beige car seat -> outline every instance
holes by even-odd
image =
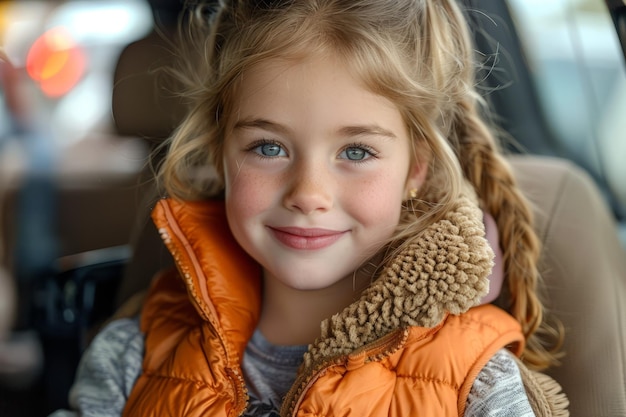
[[[566,332],[562,365],[549,372],[563,387],[570,400],[571,416],[626,416],[626,250],[622,247],[617,235],[615,221],[592,179],[583,171],[569,162],[557,159],[529,156],[516,156],[511,159],[521,189],[534,205],[536,229],[543,244],[543,252],[540,266],[545,286],[545,292],[548,306],[563,322]]]

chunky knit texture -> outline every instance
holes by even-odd
[[[320,359],[349,353],[401,327],[415,326],[432,327],[441,322],[446,314],[460,314],[477,305],[489,289],[488,276],[493,266],[493,252],[486,240],[481,211],[471,197],[460,197],[453,208],[440,220],[431,225],[404,250],[388,262],[380,277],[365,290],[359,300],[331,318],[322,323],[322,335],[310,348],[305,357],[304,367],[310,367]]]

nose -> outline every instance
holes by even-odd
[[[329,210],[333,204],[333,200],[332,191],[333,187],[332,175],[328,172],[328,168],[320,164],[315,165],[311,163],[302,162],[295,165],[288,174],[289,185],[283,199],[284,206],[290,210],[297,210],[306,215],[318,212],[324,212]]]

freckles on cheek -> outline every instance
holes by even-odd
[[[272,193],[264,191],[264,181],[257,176],[247,174],[242,169],[229,185],[227,192],[226,199],[230,209],[242,215],[249,214],[260,211],[266,204]]]
[[[391,178],[384,176],[379,177],[361,182],[354,191],[354,197],[352,207],[360,213],[363,221],[370,224],[383,223],[392,223],[397,224],[400,215],[403,196],[403,189],[393,186],[398,182]]]

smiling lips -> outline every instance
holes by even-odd
[[[322,249],[330,246],[342,237],[348,231],[339,231],[315,228],[278,227],[268,227],[278,241],[290,248],[300,250],[313,250]]]

